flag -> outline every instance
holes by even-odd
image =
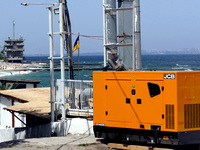
[[[74,53],[79,47],[79,36],[78,36],[74,44],[73,50],[72,53]]]

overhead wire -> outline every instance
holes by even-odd
[[[66,32],[65,33],[73,35],[77,35],[82,37],[94,39],[99,40],[104,40],[102,39],[104,38],[100,39],[102,38],[99,38],[104,36],[91,36],[78,34],[74,33]]]

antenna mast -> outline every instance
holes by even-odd
[[[15,39],[15,21],[13,21],[13,39]]]

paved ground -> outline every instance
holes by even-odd
[[[109,148],[105,145],[98,142],[96,140],[94,137],[94,135],[68,135],[64,137],[57,137],[41,138],[37,138],[21,140],[8,142],[2,143],[0,143],[0,149],[3,150],[67,150],[109,150]]]

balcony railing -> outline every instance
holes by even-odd
[[[22,48],[20,49],[5,49],[6,52],[23,52],[25,50]]]

